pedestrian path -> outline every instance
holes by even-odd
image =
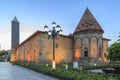
[[[0,62],[0,80],[55,80],[57,79],[41,74],[28,69],[15,65],[13,65],[10,63],[4,62]]]

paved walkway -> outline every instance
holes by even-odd
[[[55,79],[41,74],[28,69],[15,65],[11,65],[11,63],[4,62],[0,62],[0,80],[57,80]]]

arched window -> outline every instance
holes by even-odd
[[[88,57],[88,48],[84,48],[84,57]]]

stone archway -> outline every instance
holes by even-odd
[[[97,44],[98,46],[98,41],[96,37],[92,37],[90,41],[90,56],[93,57],[97,57],[98,48]]]
[[[75,60],[79,60],[81,56],[81,40],[79,38],[75,40],[75,51],[74,49],[75,53]]]
[[[82,40],[82,57],[89,57],[89,38],[88,37],[84,37]]]

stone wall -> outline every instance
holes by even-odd
[[[74,47],[73,44],[73,38],[71,37],[65,36],[61,36],[57,39],[55,39],[55,59],[56,63],[71,63],[73,60],[74,55],[73,48]],[[51,39],[48,39],[48,35],[46,34],[40,34],[40,63],[48,63],[49,62],[50,64],[53,59],[53,39],[49,38]]]
[[[53,58],[53,41],[52,39],[48,39],[48,35],[46,33],[42,32],[38,32],[34,34],[30,37],[17,47],[16,51],[17,55],[17,60],[21,61],[25,61],[29,62],[42,64],[49,63],[51,64],[51,62]],[[74,47],[73,44],[73,37],[64,36],[60,36],[58,40],[57,38],[55,41],[55,59],[56,63],[71,63],[73,60],[74,55],[73,48]]]
[[[107,62],[107,61],[106,57],[108,53],[107,48],[108,50],[108,44],[109,40],[103,39],[103,57],[105,62]]]
[[[39,43],[40,42],[39,39],[39,35],[37,35],[35,36],[24,43],[17,48],[17,56],[19,61],[25,61],[34,63],[38,63],[39,61],[39,54],[38,54],[40,50]]]

